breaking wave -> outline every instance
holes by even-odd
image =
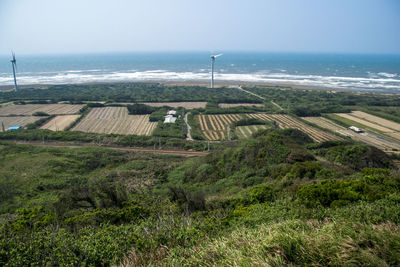
[[[346,77],[311,75],[305,75],[289,74],[283,71],[280,73],[275,73],[261,72],[244,74],[242,73],[217,73],[215,76],[216,81],[250,82],[284,85],[294,85],[311,86],[329,88],[359,90],[383,90],[395,92],[400,90],[400,82],[399,75],[395,74],[381,72],[365,78],[355,77]],[[206,81],[210,79],[210,74],[203,69],[199,72],[178,72],[163,70],[158,70],[138,71],[134,70],[120,71],[107,71],[95,69],[91,70],[71,70],[59,72],[41,72],[36,73],[28,72],[18,74],[18,83],[22,85],[41,84],[58,84],[81,83],[104,82],[126,82],[149,81]],[[13,81],[12,76],[0,73],[0,85],[12,85]]]

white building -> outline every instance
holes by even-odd
[[[354,126],[350,126],[349,129],[357,133],[362,133],[363,131],[363,130],[359,128]]]
[[[169,115],[165,116],[164,124],[165,123],[175,123],[175,122],[177,118],[172,115]]]
[[[176,111],[174,110],[169,110],[167,113],[167,115],[171,115],[175,117],[176,117]]]

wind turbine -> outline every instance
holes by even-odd
[[[214,67],[215,59],[220,56],[222,56],[222,54],[217,54],[219,55],[212,55],[211,58],[211,65],[212,71],[211,84],[211,88],[214,88]]]
[[[15,54],[16,53],[12,52],[12,60],[10,61],[12,64],[13,69],[14,83],[15,87],[15,91],[19,90],[18,89],[16,78],[16,72],[17,68]]]

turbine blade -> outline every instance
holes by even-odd
[[[218,57],[224,55],[222,54],[217,54],[219,55],[215,55],[214,57]]]

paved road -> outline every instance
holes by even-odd
[[[184,150],[162,149],[153,149],[149,148],[131,147],[123,147],[103,146],[99,146],[92,144],[73,144],[55,143],[51,142],[49,143],[33,142],[29,142],[17,141],[16,144],[29,145],[48,147],[66,147],[71,148],[94,147],[100,147],[117,150],[122,151],[144,152],[158,154],[164,154],[177,155],[189,157],[198,156],[202,156],[210,153],[206,151],[188,151]]]

